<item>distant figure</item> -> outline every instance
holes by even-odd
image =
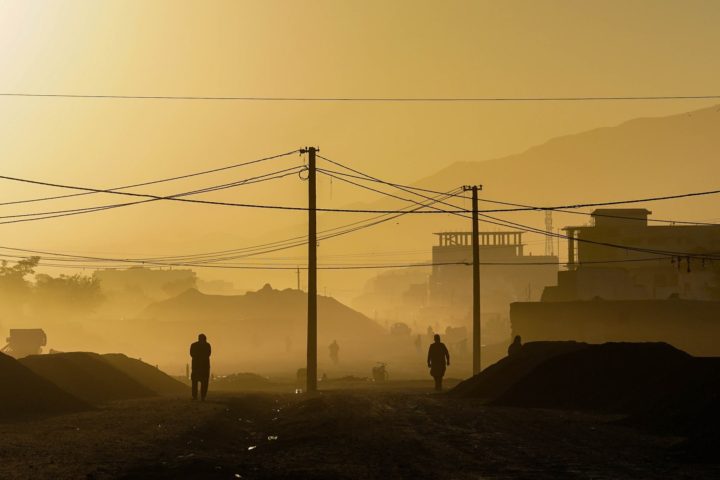
[[[522,346],[521,340],[521,336],[517,335],[514,339],[514,340],[510,345],[508,348],[508,356],[512,356],[517,354],[520,350]]]
[[[290,336],[286,336],[285,341],[285,351],[289,353],[291,351],[292,347],[292,340]]]
[[[296,380],[298,389],[301,389],[306,387],[307,379],[307,369],[305,368],[301,368],[297,370],[296,375]]]
[[[434,332],[431,326],[428,326],[426,333],[427,337],[429,338],[433,337],[434,333]]]
[[[372,377],[375,382],[385,382],[389,380],[389,375],[387,371],[386,364],[378,361],[378,365],[372,368]]]
[[[420,334],[417,334],[416,338],[414,342],[415,347],[416,351],[418,354],[419,355],[421,354],[422,344],[422,339]]]
[[[192,344],[190,348],[190,355],[192,358],[192,371],[191,375],[192,387],[192,396],[193,400],[197,400],[198,388],[198,382],[201,382],[201,400],[204,401],[207,395],[210,372],[210,367],[211,345],[208,343],[204,334],[198,334],[198,341]]]
[[[446,370],[446,366],[450,366],[450,358],[448,349],[440,340],[440,335],[436,334],[434,336],[434,343],[429,346],[427,361],[431,376],[435,379],[435,391],[442,391],[442,380]]]
[[[332,340],[334,341],[329,345],[329,354],[332,361],[336,366],[339,362],[339,346],[336,340]]]

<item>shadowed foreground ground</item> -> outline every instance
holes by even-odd
[[[611,423],[616,417],[600,416],[554,411],[480,406],[476,401],[428,394],[417,390],[383,391],[370,390],[335,390],[311,398],[301,395],[266,393],[220,395],[203,404],[183,399],[160,398],[112,403],[95,411],[0,425],[0,479],[76,478],[80,479],[203,478],[219,479],[286,478],[328,479],[347,478],[495,478],[720,478],[719,466],[682,463],[671,451],[678,439],[651,436]]]

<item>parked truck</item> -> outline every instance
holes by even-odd
[[[30,355],[34,355],[42,353],[42,347],[47,346],[47,338],[45,332],[41,329],[10,329],[10,333],[6,340],[8,344],[0,351],[16,358],[21,358]]]

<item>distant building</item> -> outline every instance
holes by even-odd
[[[542,301],[567,301],[597,299],[615,300],[666,299],[673,296],[685,299],[706,300],[720,299],[720,269],[708,262],[688,255],[718,253],[720,249],[720,226],[710,225],[648,225],[648,216],[651,212],[644,209],[597,209],[592,214],[593,226],[572,226],[564,228],[568,238],[568,270],[559,272],[557,286],[546,288]],[[617,248],[618,244],[629,248]]]
[[[511,302],[539,300],[545,287],[555,284],[558,270],[558,258],[554,256],[542,256],[524,255],[523,232],[517,231],[479,232],[481,301],[483,323],[505,325],[509,336],[509,306]],[[429,281],[429,307],[441,312],[447,317],[454,319],[453,323],[468,322],[472,306],[472,232],[437,232],[438,244],[432,248],[432,271]]]
[[[197,284],[197,277],[195,272],[189,269],[153,269],[141,267],[135,267],[122,270],[97,270],[93,276],[100,281],[100,288],[107,293],[134,293],[155,299],[166,298],[177,295],[191,288],[195,288]]]
[[[460,331],[464,327],[469,328],[472,308],[472,232],[436,232],[437,244],[432,247],[432,269],[410,268],[393,270],[381,273],[368,282],[362,295],[355,300],[355,305],[369,316],[381,320],[393,322],[403,321],[412,327],[414,333],[423,333],[428,326],[440,328],[453,327]],[[539,300],[544,288],[555,283],[558,270],[558,258],[554,256],[540,256],[526,255],[522,232],[516,231],[499,232],[480,232],[481,283],[482,319],[484,326],[484,342],[506,341],[510,336],[509,307],[511,302],[522,300]]]
[[[419,312],[427,303],[427,285],[430,268],[409,268],[388,270],[378,274],[367,282],[361,295],[354,299],[353,306],[375,320],[382,322],[404,322],[414,326],[418,318]]]
[[[568,270],[558,272],[558,286],[547,286],[540,302],[516,302],[511,305],[512,335],[521,335],[524,341],[553,340],[573,340],[597,343],[612,341],[664,341],[695,355],[720,355],[720,348],[716,340],[720,334],[720,264],[696,257],[703,254],[717,254],[720,250],[720,225],[648,225],[649,210],[641,209],[598,209],[592,213],[593,225],[565,227],[568,237]]]

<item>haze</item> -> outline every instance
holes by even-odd
[[[718,55],[720,7],[712,2],[448,2],[441,8],[431,2],[406,1],[336,2],[252,2],[86,1],[48,2],[3,1],[0,22],[0,90],[9,92],[149,95],[270,96],[454,96],[583,96],[708,94],[720,81]],[[704,101],[462,104],[376,104],[135,101],[1,98],[0,152],[7,175],[107,188],[242,161],[316,144],[322,153],[384,178],[408,184],[459,161],[480,161],[519,152],[556,136],[616,124],[631,118],[679,113],[709,105]],[[303,214],[225,208],[150,204],[111,212],[3,226],[3,245],[89,254],[138,255],[199,252],[242,246],[302,232]],[[281,188],[245,187],[203,197],[291,205],[306,205],[305,184],[295,178],[283,180]],[[345,189],[321,180],[321,205],[338,206],[373,199],[367,192]],[[66,193],[3,181],[2,200]],[[259,288],[264,283],[237,272],[211,271],[203,275],[235,281],[240,288]],[[115,202],[117,198],[96,196],[54,204],[64,208]],[[333,240],[338,252],[363,252],[363,247],[350,236]],[[208,184],[195,180],[143,191],[162,194]],[[252,176],[262,170],[250,168],[209,178],[209,183]],[[512,200],[517,194],[511,185],[485,185],[494,196]],[[264,276],[278,287],[295,286],[294,274]],[[347,223],[358,217],[335,215],[322,219],[327,227]],[[3,215],[45,210],[41,204],[25,208],[3,207]],[[411,248],[429,250],[432,240],[428,236]],[[302,160],[295,157],[281,162],[283,167]],[[303,249],[291,253],[301,263]]]

